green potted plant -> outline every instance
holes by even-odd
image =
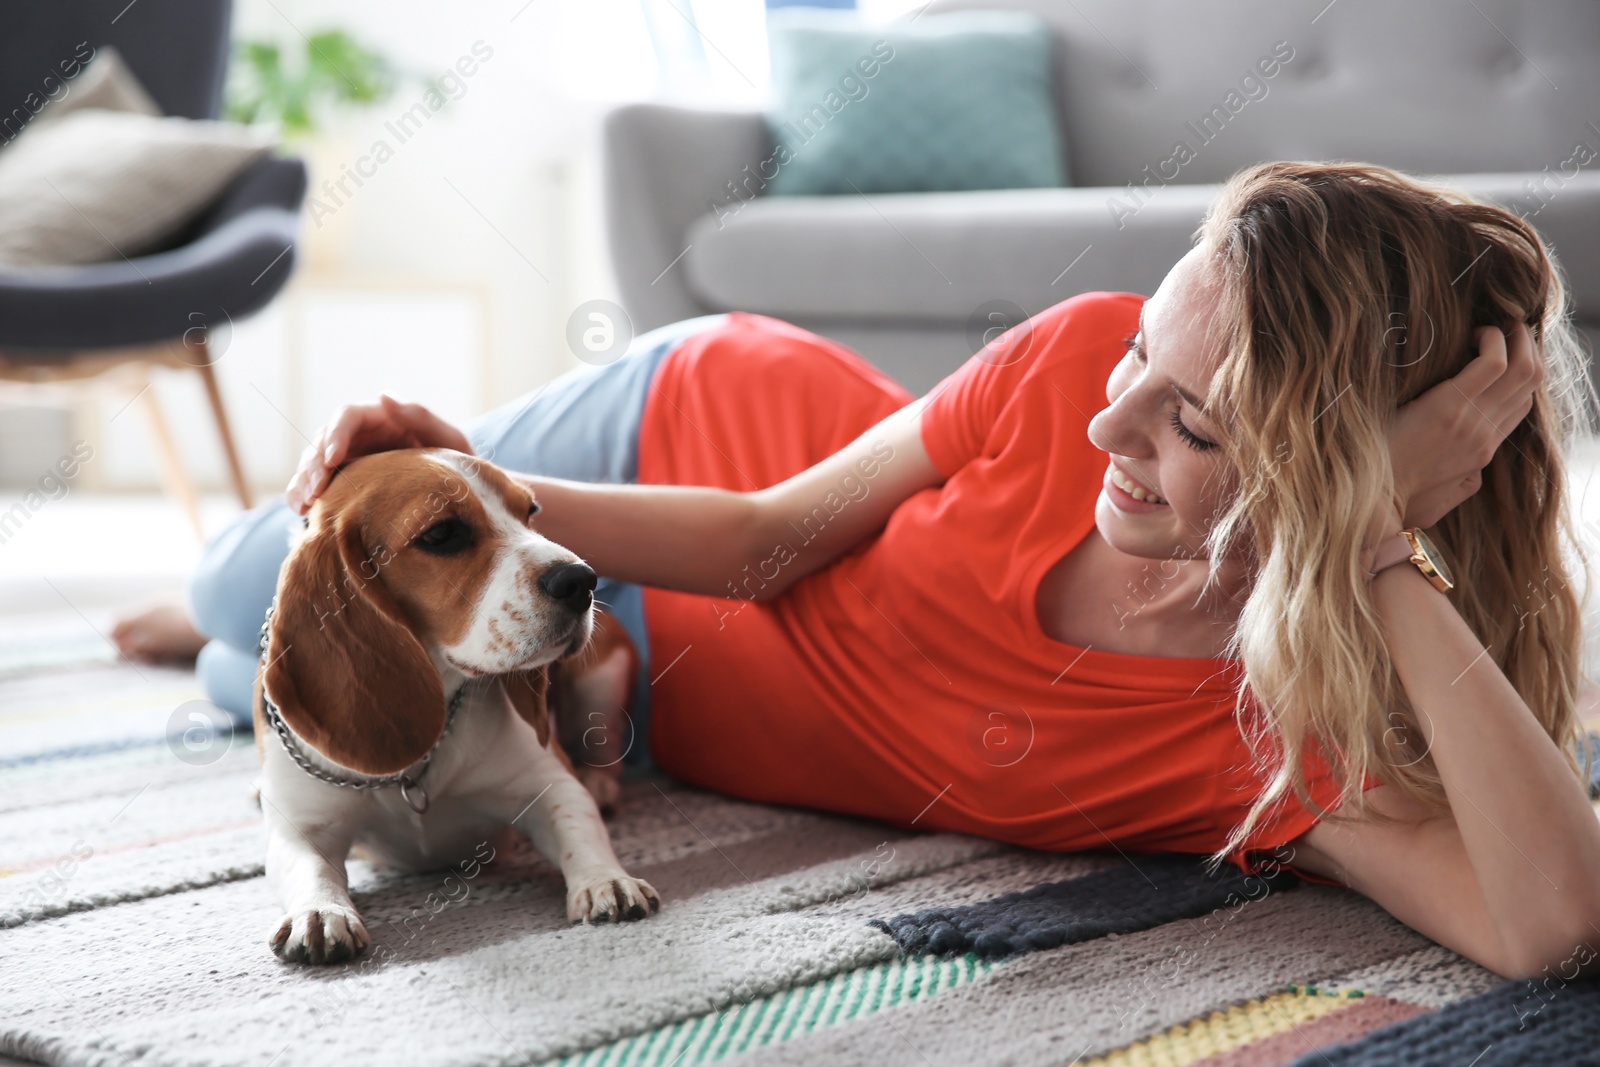
[[[395,68],[384,56],[361,44],[343,30],[329,28],[302,39],[305,48],[287,56],[279,43],[267,41],[238,41],[226,95],[225,113],[229,119],[248,124],[276,123],[286,143],[316,134],[332,109],[373,104],[390,96],[399,80]]]
[[[225,117],[241,123],[275,127],[282,141],[304,157],[310,172],[311,196],[316,196],[325,183],[335,179],[353,154],[350,138],[341,132],[339,119],[388,99],[404,78],[392,61],[340,29],[325,29],[305,37],[296,35],[287,46],[274,41],[248,40],[236,42],[225,98]],[[340,264],[347,235],[347,215],[323,212],[305,229],[307,258],[313,269],[334,269]]]

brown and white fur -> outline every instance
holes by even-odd
[[[574,554],[537,533],[531,491],[487,462],[454,451],[407,449],[369,455],[342,467],[308,516],[307,524],[281,573],[269,632],[268,661],[257,675],[253,717],[262,769],[258,787],[267,834],[266,877],[285,913],[267,934],[271,949],[284,960],[325,964],[350,959],[367,947],[370,938],[348,893],[345,860],[354,845],[377,861],[416,871],[465,860],[508,825],[524,832],[565,878],[567,918],[572,922],[637,920],[659,910],[657,891],[622,870],[590,788],[581,783],[551,721],[553,715],[608,723],[631,692],[638,659],[624,629],[592,606],[593,573]],[[309,763],[343,779],[416,770],[447,723],[447,695],[467,685],[458,713],[421,777],[428,807],[418,815],[394,787],[360,790],[321,781],[298,766],[263,715],[263,685]],[[588,775],[604,800],[616,798],[615,769]],[[547,698],[559,693],[574,703],[552,709]]]

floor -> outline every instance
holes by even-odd
[[[202,543],[180,511],[159,494],[76,494],[49,501],[9,530],[0,544],[0,670],[8,659],[35,658],[40,647],[54,647],[65,657],[80,658],[114,654],[107,636],[112,621],[120,612],[158,600],[182,597],[186,578],[199,559]],[[239,507],[229,498],[215,495],[202,501],[202,518],[208,533],[218,532]],[[0,1067],[31,1067],[26,1062],[0,1055]],[[0,502],[10,507],[14,493],[0,493]]]
[[[0,663],[19,641],[34,645],[54,640],[77,645],[90,640],[109,645],[105,634],[115,614],[155,600],[180,597],[202,550],[201,540],[179,510],[157,494],[77,494],[49,501],[10,529],[0,530]],[[202,518],[208,535],[214,535],[239,511],[236,501],[217,495],[202,500]],[[0,514],[18,498],[20,490],[0,491]]]

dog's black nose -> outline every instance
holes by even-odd
[[[543,573],[536,583],[542,591],[574,612],[585,612],[593,602],[593,591],[597,583],[597,575],[588,565],[581,562],[559,565]]]

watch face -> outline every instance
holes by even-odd
[[[1447,584],[1454,586],[1453,576],[1441,553],[1424,531],[1419,528],[1414,531],[1417,544],[1428,560],[1430,565]]]

